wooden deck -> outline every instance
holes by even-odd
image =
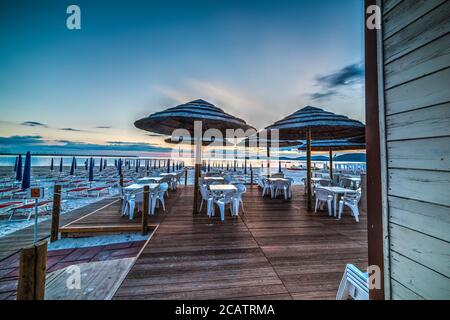
[[[358,225],[347,213],[340,222],[324,213],[315,214],[306,212],[302,188],[296,187],[294,191],[294,200],[290,201],[261,198],[258,188],[254,186],[248,190],[244,200],[246,213],[238,218],[227,217],[223,223],[217,218],[209,219],[204,213],[192,216],[192,187],[183,188],[171,197],[172,204],[167,213],[157,221],[160,225],[114,296],[115,299],[315,299],[334,299],[346,263],[353,263],[364,270],[367,266],[366,216],[361,216],[361,221]]]

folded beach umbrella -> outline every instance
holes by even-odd
[[[90,158],[89,173],[89,180],[91,183],[94,179],[94,162],[93,158]]]
[[[104,159],[103,162],[103,169],[106,169],[107,165],[107,159]]]
[[[103,158],[100,159],[99,171],[102,172],[103,168]]]
[[[53,171],[54,169],[54,160],[55,159],[51,158],[50,170]]]
[[[195,178],[194,189],[194,195],[193,212],[198,214],[198,202],[199,188],[198,179],[200,175],[201,165],[201,150],[203,133],[209,129],[214,129],[219,130],[226,137],[226,129],[242,129],[245,131],[249,129],[254,129],[243,120],[226,113],[221,109],[208,102],[201,100],[196,100],[152,114],[145,118],[136,121],[135,126],[140,129],[160,134],[172,136],[175,129],[184,129],[188,131],[191,137],[194,137],[194,129],[197,121],[197,125],[201,124],[201,136],[196,144]]]
[[[74,156],[74,169],[77,169],[77,160]]]
[[[17,171],[18,157],[15,158],[14,172],[18,172]]]
[[[365,125],[359,121],[350,119],[343,115],[338,115],[315,107],[307,106],[282,119],[267,127],[266,130],[278,130],[278,136],[280,140],[307,140],[307,146],[307,200],[308,210],[312,211],[311,175],[311,141],[316,140],[329,140],[346,139],[360,137],[365,134]]]
[[[120,158],[117,162],[118,173],[120,177],[122,174],[122,161]]]
[[[73,176],[75,172],[75,157],[73,157],[70,171],[70,175]]]
[[[23,173],[23,177],[21,186],[22,190],[27,190],[31,185],[31,155],[29,151],[28,151],[26,155]]]
[[[16,176],[16,180],[18,181],[22,181],[22,157],[20,154],[18,157],[17,167]]]
[[[85,169],[87,172],[88,168],[89,159],[86,159],[85,162]]]

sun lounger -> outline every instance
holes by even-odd
[[[68,196],[71,195],[86,196],[88,195],[87,192],[89,189],[88,187],[77,187],[79,188],[75,188],[67,190],[66,189],[66,193]]]
[[[87,190],[89,194],[97,194],[97,197],[101,196],[100,195],[106,191],[109,193],[109,186],[106,186],[102,187],[98,187],[90,188]]]
[[[12,209],[11,216],[10,214],[9,221],[13,220],[12,219],[13,215],[20,211],[28,212],[28,216],[27,219],[28,221],[30,219],[32,214],[34,213],[35,203],[29,203],[24,205],[18,206]],[[40,209],[45,209],[45,211],[49,211],[49,204],[51,204],[51,201],[42,201],[37,203],[38,211],[38,213]]]
[[[23,204],[23,202],[17,201],[12,201],[14,202],[10,202],[0,203],[0,215],[2,215],[6,213],[12,209],[13,208],[19,206]]]
[[[0,189],[0,194],[2,197],[7,196],[12,196],[13,192],[20,191],[20,188],[14,187],[10,187],[6,188]]]

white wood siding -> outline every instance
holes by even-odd
[[[386,164],[388,216],[387,228],[389,253],[388,277],[390,281],[389,291],[392,299],[450,299],[450,33],[450,0],[383,0],[383,60],[385,135],[382,140],[386,142],[387,158]]]

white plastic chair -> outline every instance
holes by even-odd
[[[129,220],[133,220],[134,216],[134,212],[135,206],[142,202],[143,200],[142,201],[143,196],[142,193],[136,193],[132,192],[134,193],[125,193],[122,206],[122,215],[125,216],[129,216]]]
[[[263,197],[270,192],[271,196],[272,194],[271,185],[270,180],[266,178],[262,178],[263,185],[262,196]]]
[[[225,192],[221,197],[214,199],[214,203],[219,207],[221,217],[221,221],[224,221],[225,217],[225,207],[230,204],[230,211],[231,215],[234,215],[233,207],[232,203],[233,199],[236,195],[237,194],[233,191],[229,192]]]
[[[286,181],[274,181],[276,182],[272,184],[273,193],[273,197],[276,197],[282,193],[284,196],[284,197],[286,201],[289,197],[290,199],[290,190],[289,192],[290,187],[290,183]]]
[[[316,188],[315,191],[315,199],[316,197],[315,206],[315,213],[317,213],[317,210],[320,206],[320,208],[326,203],[327,205],[329,216],[332,216],[332,209],[331,211],[332,205],[333,197],[332,193],[326,190],[320,188]]]
[[[207,185],[201,185],[200,188],[200,192],[202,197],[199,211],[201,211],[203,206],[203,203],[206,202],[207,204],[207,213],[208,217],[211,217],[213,214],[214,206],[213,208],[214,198],[212,194],[208,189]]]
[[[242,196],[246,191],[247,190],[246,186],[242,184],[237,184],[239,185],[236,185],[237,190],[233,199],[233,203],[234,207],[233,212],[234,210],[234,215],[238,216],[240,207],[242,207],[242,210],[244,214],[245,212],[242,197]]]
[[[152,208],[151,210],[151,214],[154,215],[156,206],[158,201],[161,203],[164,212],[166,211],[164,198],[169,188],[169,184],[166,182],[160,184],[158,188],[152,193],[151,200],[151,204]]]
[[[346,300],[350,296],[355,300],[369,300],[368,275],[368,273],[360,271],[357,267],[352,264],[347,264],[345,270],[343,277],[340,283],[338,291],[336,296],[336,300]]]
[[[359,203],[361,199],[361,190],[359,189],[357,193],[353,194],[347,194],[340,199],[339,204],[339,212],[338,219],[342,219],[341,218],[343,211],[344,205],[348,206],[351,210],[352,212],[352,216],[355,218],[356,222],[359,222]]]

